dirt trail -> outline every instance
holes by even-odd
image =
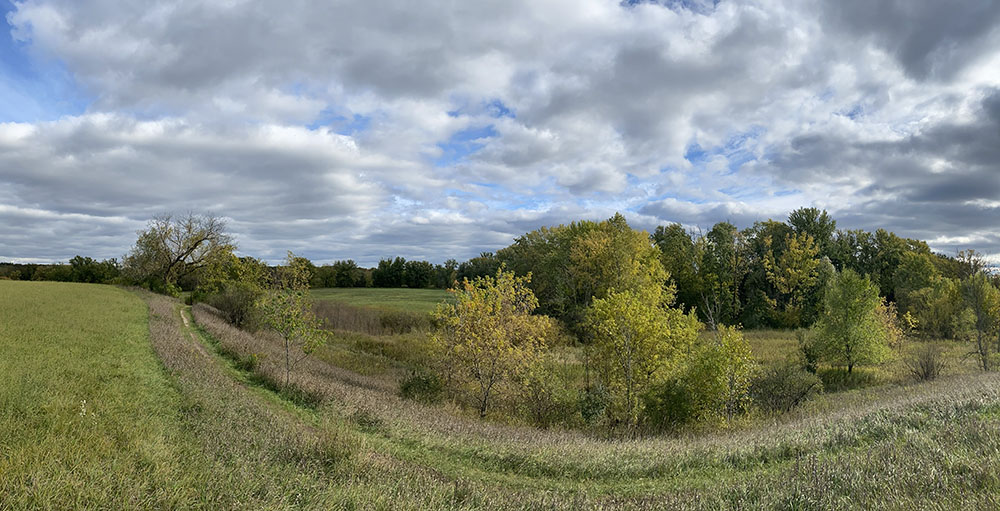
[[[191,308],[188,306],[183,306],[177,309],[184,326],[184,329],[191,341],[191,345],[198,354],[205,357],[209,357],[210,355],[199,340],[197,335],[191,326],[187,313]]]

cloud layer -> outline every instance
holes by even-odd
[[[1,67],[0,85],[27,99],[0,103],[0,259],[64,261],[76,254],[120,257],[148,218],[161,211],[210,211],[227,217],[243,252],[275,261],[290,249],[321,262],[351,257],[366,265],[392,255],[441,261],[499,248],[527,229],[584,218],[603,218],[621,210],[640,228],[673,221],[704,228],[724,219],[745,226],[804,205],[828,208],[842,227],[892,230],[926,240],[943,252],[972,247],[1000,255],[1000,9],[983,2],[727,2],[651,2],[577,1],[469,3],[195,1],[141,2],[26,0],[9,9],[4,53],[18,56],[20,64]]]

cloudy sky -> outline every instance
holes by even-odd
[[[1000,255],[1000,2],[915,0],[622,2],[598,0],[406,1],[252,1],[0,0],[4,29],[0,35],[0,260],[65,261],[76,254],[120,258],[149,217],[162,212],[211,212],[227,218],[243,253],[278,261],[288,249],[322,263],[350,257],[365,265],[394,254],[438,262],[500,248],[525,231],[583,218],[603,219],[620,210],[640,229],[671,222],[706,228],[723,219],[744,227],[805,205],[827,208],[844,228],[884,228],[925,240],[942,253],[970,247]]]

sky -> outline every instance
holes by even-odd
[[[943,254],[974,247],[1000,263],[1000,2],[967,0],[611,1],[598,0],[406,1],[250,1],[0,0],[0,261],[63,262],[78,254],[100,259],[123,256],[151,217],[161,213],[211,213],[225,218],[243,254],[278,262],[290,250],[319,264],[349,258],[367,266],[392,255],[433,261],[462,260],[509,245],[516,236],[539,227],[623,214],[636,229],[676,222],[703,231],[722,220],[744,227],[808,206],[827,209],[842,228],[883,229],[923,240]]]

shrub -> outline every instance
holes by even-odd
[[[697,415],[697,408],[692,395],[685,383],[679,379],[671,379],[657,385],[643,396],[644,404],[644,424],[654,430],[669,430],[678,428],[694,421]]]
[[[907,368],[917,381],[927,381],[936,379],[942,373],[945,366],[945,362],[941,357],[941,348],[933,343],[924,343],[914,351],[906,361]]]
[[[575,403],[569,386],[557,373],[555,369],[548,364],[538,364],[529,370],[522,383],[520,391],[520,405],[524,410],[531,421],[537,426],[545,428],[558,423],[565,423],[571,421],[575,410]]]
[[[411,371],[408,377],[403,380],[400,384],[400,394],[402,398],[425,402],[435,402],[440,399],[443,389],[443,384],[439,377],[435,374],[423,371]]]
[[[796,332],[802,369],[814,375],[817,371],[819,362],[822,354],[820,345],[817,343],[815,337],[810,335],[810,331],[803,329],[796,330]]]
[[[578,408],[583,419],[587,424],[592,424],[598,421],[605,413],[611,399],[611,397],[605,386],[599,383],[582,390],[578,400]]]
[[[819,377],[814,373],[799,367],[791,363],[785,363],[766,369],[754,380],[751,386],[751,395],[754,402],[761,408],[769,411],[782,412],[788,412],[812,396],[822,392],[823,384]]]
[[[240,328],[252,330],[255,325],[255,304],[261,294],[260,290],[256,286],[239,282],[232,282],[226,284],[221,292],[208,297],[207,303],[220,311],[229,323]]]

